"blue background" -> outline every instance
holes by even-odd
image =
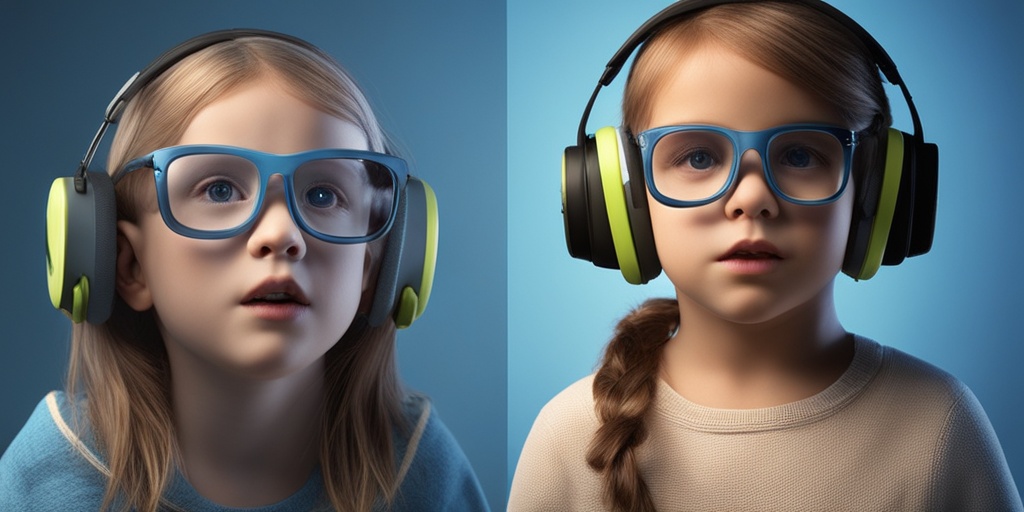
[[[664,276],[644,287],[628,286],[617,273],[571,259],[565,250],[560,211],[558,171],[562,149],[573,142],[581,111],[606,61],[633,30],[669,2],[660,0],[515,0],[506,2],[377,0],[372,2],[237,0],[118,1],[95,4],[44,1],[0,6],[0,60],[3,122],[0,135],[6,185],[0,188],[0,220],[5,238],[2,276],[8,290],[0,301],[0,447],[5,447],[46,391],[61,387],[67,352],[68,322],[48,305],[43,266],[43,208],[50,181],[73,171],[113,94],[130,75],[172,45],[206,30],[247,25],[292,33],[324,48],[351,70],[417,172],[434,186],[441,204],[442,226],[437,281],[428,313],[399,338],[400,367],[406,383],[428,394],[472,461],[494,509],[501,510],[522,443],[537,412],[559,390],[592,371],[615,321],[645,297],[674,294]],[[1024,3],[991,0],[967,3],[947,0],[836,0],[832,3],[861,23],[891,54],[914,95],[929,140],[938,143],[942,154],[938,224],[933,251],[860,284],[840,276],[836,300],[846,327],[939,365],[972,386],[993,422],[1019,487],[1024,479],[1024,413],[1020,413],[1024,349],[1017,325],[1024,279],[1018,205],[1024,178],[1017,127],[1024,116],[1024,33]],[[599,97],[589,130],[618,122],[621,80]],[[901,100],[892,97],[898,127],[910,130]]]
[[[1024,272],[1020,222],[1024,174],[1019,127],[1024,115],[1024,32],[1024,2],[993,0],[970,2],[943,0],[832,0],[833,4],[863,25],[890,53],[911,91],[923,121],[926,138],[940,147],[940,196],[933,252],[881,270],[871,281],[857,283],[842,275],[837,279],[837,307],[846,328],[898,348],[946,369],[968,384],[982,402],[998,434],[1019,489],[1024,481],[1024,415],[1022,404],[1024,346],[1020,326]],[[628,285],[619,274],[567,256],[560,212],[559,163],[564,146],[575,144],[575,132],[586,102],[609,58],[638,26],[670,1],[563,0],[508,2],[509,239],[509,421],[508,466],[510,479],[532,421],[546,401],[572,382],[592,372],[616,320],[648,296],[674,296],[672,285],[664,276],[643,287]],[[623,74],[599,97],[587,131],[619,123]],[[912,132],[904,101],[890,91],[897,127]]]
[[[416,173],[427,180],[437,192],[441,218],[440,247],[434,291],[426,314],[410,330],[399,332],[399,367],[406,383],[432,397],[436,408],[469,457],[495,510],[505,508],[506,377],[505,90],[505,3],[468,0],[413,2],[400,0],[275,2],[259,0],[181,1],[121,0],[98,2],[5,2],[0,9],[0,68],[2,75],[2,145],[4,186],[0,187],[0,224],[3,233],[2,276],[6,291],[0,301],[0,449],[5,448],[47,390],[63,387],[70,323],[50,306],[45,287],[43,220],[46,195],[53,178],[71,174],[99,124],[104,108],[127,78],[167,49],[188,38],[210,30],[235,27],[264,28],[293,34],[324,48],[352,72]]]

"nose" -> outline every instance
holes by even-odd
[[[261,211],[251,232],[248,240],[247,247],[251,255],[256,258],[275,257],[298,260],[304,257],[307,248],[301,228],[297,226],[289,211],[282,178],[279,174],[271,177],[266,189]]]
[[[771,219],[779,215],[778,199],[769,186],[763,169],[762,158],[755,149],[748,149],[741,157],[736,179],[732,190],[727,196],[724,207],[726,216],[732,219],[743,217]]]

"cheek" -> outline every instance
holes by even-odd
[[[852,215],[853,193],[849,189],[838,201],[825,207],[825,210],[814,216],[808,221],[812,231],[811,236],[821,241],[822,245],[821,249],[824,260],[841,265],[845,255]]]
[[[336,311],[354,312],[359,305],[362,296],[365,281],[364,276],[367,262],[365,245],[337,245],[331,244],[319,245],[310,247],[304,262],[315,285],[319,288],[318,294]]]
[[[198,285],[215,286],[221,278],[226,277],[225,269],[229,267],[236,255],[244,246],[234,239],[214,240],[201,240],[185,237],[172,232],[163,222],[158,213],[146,215],[141,227],[146,234],[142,250],[138,256],[148,283],[157,288],[167,288],[173,290],[184,285],[194,286]]]
[[[658,256],[662,266],[669,278],[674,279],[675,268],[687,265],[690,258],[694,256],[702,237],[707,237],[707,231],[702,231],[714,222],[714,217],[709,207],[683,208],[673,208],[661,204],[649,196],[650,213],[652,229]]]

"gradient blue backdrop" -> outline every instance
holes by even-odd
[[[1024,115],[1024,32],[1024,2],[996,0],[969,2],[945,0],[832,0],[833,4],[862,24],[889,51],[914,96],[928,139],[940,147],[940,196],[935,243],[931,253],[882,270],[872,281],[856,283],[842,275],[835,290],[841,318],[848,329],[876,339],[947,369],[969,385],[983,404],[998,434],[1019,489],[1024,481],[1024,416],[1022,405],[1024,346],[1020,332],[1024,270],[1018,259],[1024,251],[1019,220],[1024,177],[1019,127]],[[604,270],[568,256],[564,243],[560,203],[559,163],[564,146],[575,144],[576,129],[586,102],[610,56],[640,24],[671,1],[567,0],[546,3],[539,0],[508,2],[509,239],[509,423],[508,464],[510,480],[533,419],[546,401],[572,382],[592,372],[615,321],[646,297],[675,295],[664,275],[645,287],[629,286],[617,271]],[[599,96],[588,131],[620,122],[619,106],[625,73]],[[904,102],[890,92],[898,127],[911,132]]]
[[[440,247],[435,286],[427,313],[410,329],[399,333],[399,366],[406,383],[431,396],[439,413],[468,455],[495,511],[504,508],[506,419],[505,127],[505,3],[468,0],[417,2],[400,0],[279,2],[267,0],[171,1],[121,0],[100,2],[5,2],[0,9],[0,72],[2,76],[2,145],[4,186],[0,187],[0,227],[4,236],[1,273],[6,290],[0,303],[0,450],[4,450],[45,392],[62,386],[70,322],[50,307],[45,288],[43,220],[46,195],[52,179],[72,173],[100,122],[105,107],[126,78],[170,47],[201,32],[230,27],[257,27],[293,34],[320,46],[348,68],[364,88],[380,118],[411,163],[413,172],[425,178],[437,192],[441,218]],[[489,189],[489,194],[466,193]]]

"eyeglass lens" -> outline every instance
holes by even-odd
[[[292,180],[293,202],[304,223],[311,229],[327,235],[341,237],[361,237],[377,232],[386,224],[392,208],[394,181],[388,169],[380,164],[362,159],[331,158],[307,161],[295,170]],[[203,231],[230,230],[243,224],[254,215],[262,191],[259,171],[254,163],[240,156],[224,154],[193,154],[179,157],[170,163],[166,172],[168,199],[171,213],[178,222],[187,227]]]
[[[654,147],[651,164],[654,184],[658,191],[668,197],[682,201],[701,201],[714,196],[726,185],[733,167],[741,155],[737,155],[734,143],[726,134],[711,130],[692,129],[668,133],[657,141]],[[767,155],[760,155],[780,192],[790,198],[802,200],[816,200],[828,198],[836,193],[842,185],[845,168],[845,157],[842,143],[831,133],[813,130],[796,130],[778,133],[769,141]]]

